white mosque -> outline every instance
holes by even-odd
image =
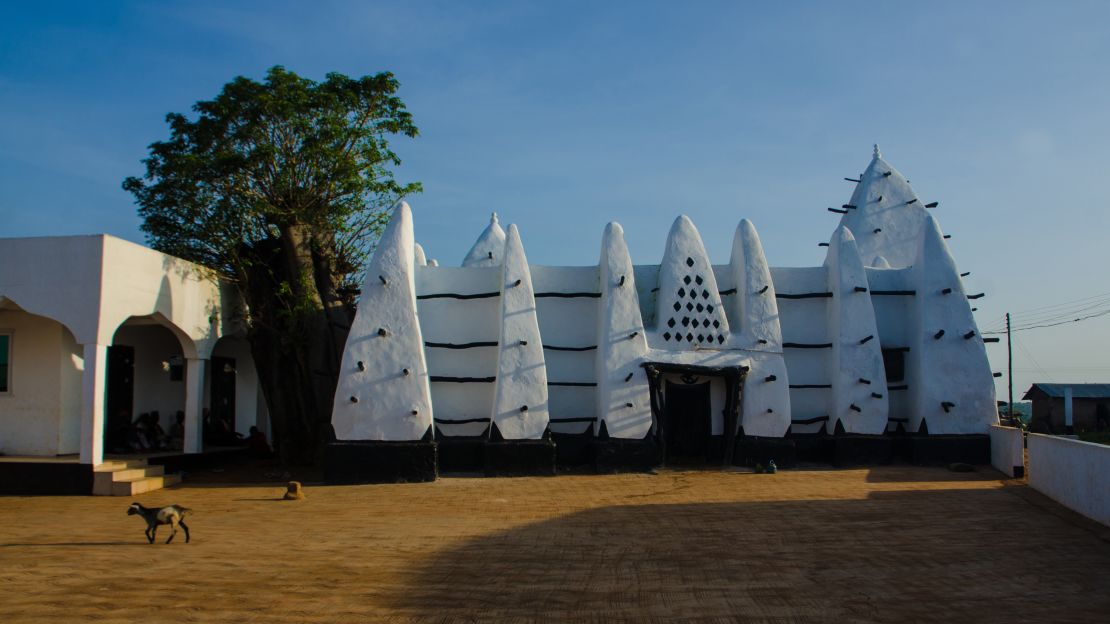
[[[742,219],[736,227],[728,264],[712,264],[693,221],[682,215],[673,223],[659,265],[633,265],[619,223],[604,228],[597,265],[569,267],[529,265],[517,227],[501,228],[495,214],[459,267],[438,266],[415,242],[411,209],[399,203],[367,271],[358,311],[344,352],[332,419],[336,441],[330,448],[326,473],[331,482],[428,480],[444,469],[478,469],[490,474],[553,474],[556,464],[573,454],[602,470],[635,470],[688,461],[747,464],[775,459],[781,465],[815,454],[835,462],[886,462],[892,458],[985,461],[988,426],[997,422],[994,380],[971,306],[981,294],[967,292],[938,223],[902,174],[883,159],[876,145],[874,157],[839,212],[842,220],[829,239],[825,264],[813,267],[769,267],[753,223]]]

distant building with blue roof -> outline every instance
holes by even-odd
[[[1110,429],[1110,384],[1102,383],[1034,383],[1022,398],[1033,402],[1031,429],[1035,431],[1046,431],[1052,433],[1061,433],[1070,432],[1065,418],[1067,398],[1070,389],[1072,416],[1071,428],[1075,431],[1100,430]]]

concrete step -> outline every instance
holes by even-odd
[[[162,465],[149,466],[146,459],[115,459],[103,462],[94,469],[93,494],[103,496],[131,496],[160,489],[180,482],[181,478],[179,474],[166,475]]]
[[[181,482],[181,477],[178,473],[169,475],[149,476],[143,476],[111,482],[111,496],[131,496],[157,490],[174,485]]]
[[[112,480],[114,482],[124,481],[140,477],[157,476],[165,475],[164,466],[158,465],[154,466],[142,466],[130,467],[111,472]]]
[[[147,465],[147,460],[143,459],[130,459],[126,460],[118,459],[106,460],[102,463],[94,467],[94,472],[112,472],[123,469],[139,467]]]

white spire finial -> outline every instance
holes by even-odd
[[[496,212],[492,212],[491,215],[491,224],[497,224],[498,222],[498,217]]]
[[[878,145],[879,144],[874,144],[873,147],[873,154],[874,158],[880,158],[882,157],[880,149]]]

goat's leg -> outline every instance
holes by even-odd
[[[186,543],[189,543],[190,537],[189,529],[182,519],[178,524],[180,528],[184,530]]]
[[[171,543],[175,536],[177,531],[176,528],[176,523],[171,519],[169,523],[171,533],[169,537],[165,543],[167,544]]]
[[[152,525],[149,529],[149,543],[154,544],[156,537],[157,525]]]

